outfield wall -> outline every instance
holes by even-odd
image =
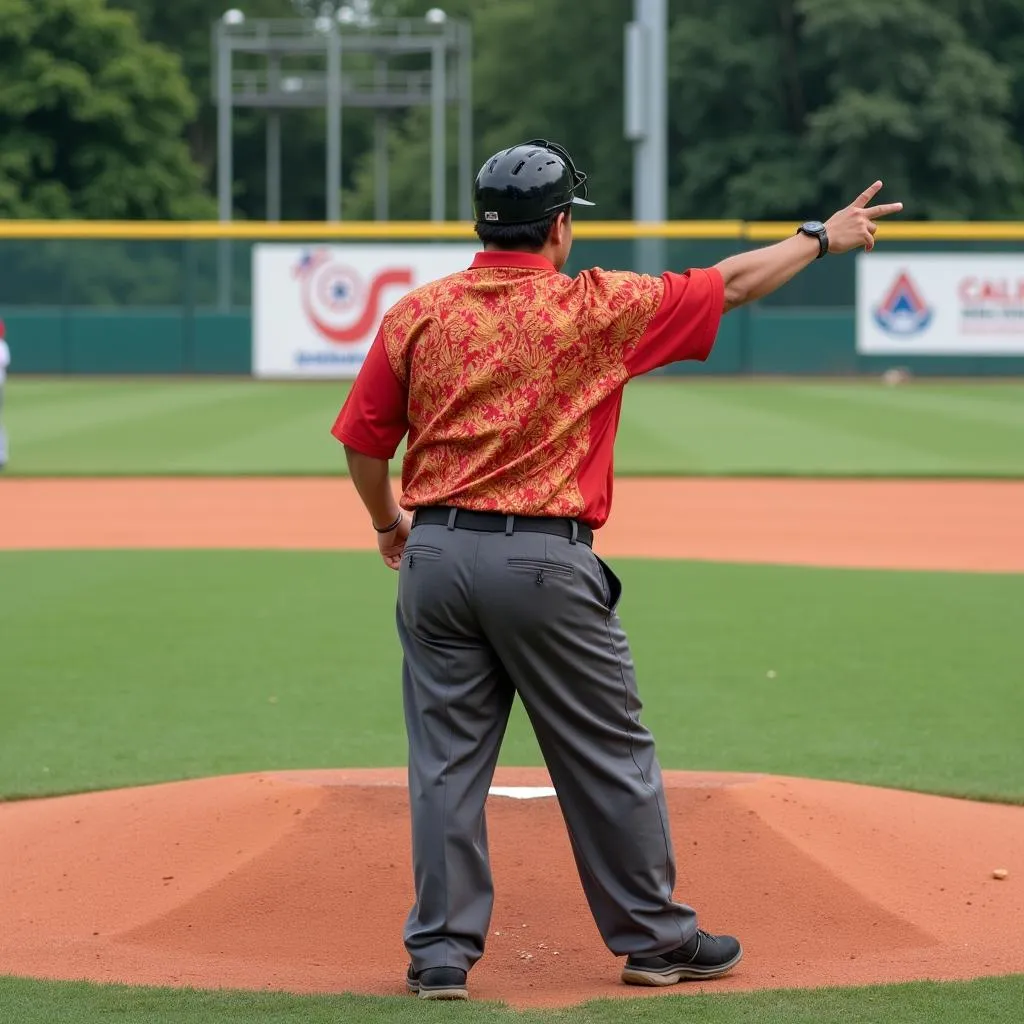
[[[117,224],[4,222],[0,224],[0,312],[12,350],[12,372],[39,374],[249,374],[252,370],[252,250],[261,241],[319,244],[335,241],[387,243],[472,242],[474,237],[464,224],[404,224]],[[856,259],[844,255],[818,262],[777,293],[725,317],[714,354],[707,364],[678,364],[665,373],[818,375],[876,373],[893,366],[905,366],[917,374],[992,375],[1024,373],[1024,345],[1019,354],[973,354],[919,355],[911,344],[898,354],[868,355],[856,351]],[[790,225],[719,222],[646,225],[579,222],[569,273],[594,265],[610,269],[680,269],[711,264],[729,255],[790,234]],[[1024,224],[885,224],[879,253],[919,256],[923,253],[962,254],[966,264],[983,254],[1019,256],[1024,281]]]

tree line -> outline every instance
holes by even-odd
[[[669,0],[669,213],[672,218],[794,219],[827,214],[876,177],[886,181],[885,195],[902,199],[911,219],[1013,219],[1024,215],[1024,3],[1017,0],[709,0]],[[230,5],[252,18],[313,15],[332,5],[303,0],[0,0],[0,217],[12,218],[192,219],[216,216],[216,112],[211,96],[211,23]],[[563,142],[588,174],[601,219],[629,218],[632,207],[632,151],[623,137],[623,25],[632,17],[632,0],[365,0],[379,15],[421,18],[433,6],[473,26],[474,166],[504,145],[541,135]],[[283,120],[283,218],[317,220],[323,217],[325,135],[322,111],[289,111]],[[425,220],[430,210],[429,110],[418,108],[390,117],[389,217]],[[353,108],[343,116],[342,207],[346,220],[374,217],[373,112]],[[235,113],[235,216],[252,220],[265,217],[265,116],[257,110]],[[453,109],[449,142],[449,216],[458,209]]]

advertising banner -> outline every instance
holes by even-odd
[[[935,355],[1024,355],[1024,254],[877,254],[858,253],[856,269],[857,307],[857,352],[864,354]]]
[[[355,378],[387,309],[404,294],[432,280],[468,267],[480,246],[473,244],[353,244],[306,246],[282,244],[258,244],[253,247],[252,367],[254,377],[296,377]]]

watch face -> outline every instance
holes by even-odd
[[[819,232],[824,228],[824,224],[819,221],[808,221],[803,225],[805,229],[811,232]]]

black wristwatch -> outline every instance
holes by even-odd
[[[819,253],[817,259],[824,257],[828,251],[829,243],[825,225],[818,221],[808,221],[803,224],[797,229],[797,233],[803,233],[817,239],[819,244]]]

